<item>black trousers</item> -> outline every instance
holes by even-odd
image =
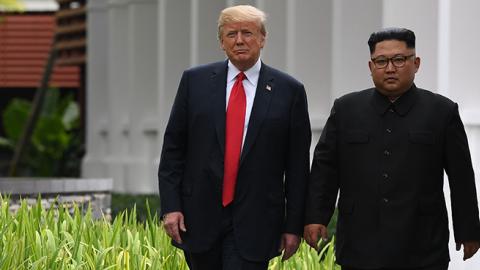
[[[232,213],[230,207],[223,208],[222,219],[222,232],[220,237],[212,248],[205,252],[200,253],[184,252],[187,263],[191,270],[267,270],[269,261],[263,262],[254,262],[246,260],[240,255],[236,246],[233,232],[232,217]]]
[[[448,267],[449,263],[447,262],[448,263],[436,264],[432,265],[418,268],[390,268],[370,269],[364,269],[348,267],[342,266],[342,270],[448,270]]]

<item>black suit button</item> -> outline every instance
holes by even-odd
[[[384,179],[388,179],[389,177],[390,176],[386,173],[383,173],[382,175]]]
[[[388,128],[386,130],[387,133],[392,133],[392,129]]]
[[[387,198],[383,198],[383,202],[386,203],[390,202],[389,201],[389,199]]]
[[[389,111],[390,113],[394,113],[395,112],[394,109],[390,108]]]
[[[391,154],[391,152],[387,150],[384,150],[384,155],[386,156],[390,156]]]

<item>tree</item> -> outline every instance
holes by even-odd
[[[22,2],[17,0],[0,0],[0,11],[22,11],[24,7]]]

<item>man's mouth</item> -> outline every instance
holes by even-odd
[[[238,54],[243,54],[247,53],[247,50],[235,50],[235,53]]]
[[[399,79],[398,78],[392,77],[388,77],[383,81],[390,82],[395,82]]]

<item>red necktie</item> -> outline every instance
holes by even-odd
[[[245,77],[244,73],[240,72],[237,76],[231,91],[228,103],[226,115],[225,145],[224,168],[224,175],[223,186],[222,203],[224,207],[233,201],[238,171],[243,138],[246,107],[246,97],[243,85],[243,81]]]

